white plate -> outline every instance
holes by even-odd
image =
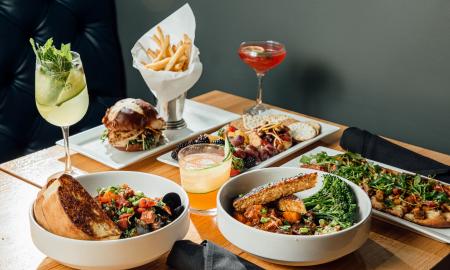
[[[172,146],[188,138],[199,135],[205,132],[219,127],[227,123],[240,117],[238,114],[233,113],[211,106],[186,99],[183,117],[187,124],[186,128],[178,130],[167,130],[163,132],[167,139],[166,143],[146,151],[134,152],[126,152],[120,151],[111,146],[106,142],[103,143],[100,139],[105,127],[101,125],[77,134],[70,137],[70,145],[71,149],[115,169],[120,169]],[[63,146],[63,140],[59,140],[55,143]]]
[[[299,121],[313,121],[319,123],[321,126],[321,133],[317,136],[309,140],[299,143],[284,151],[262,162],[256,166],[248,170],[252,170],[267,167],[289,155],[321,139],[338,131],[339,127],[321,122],[308,118],[274,109],[270,109],[266,114],[282,114],[286,115],[291,118],[295,119]],[[171,157],[171,152],[167,152],[157,158],[158,161],[174,166],[179,167],[178,162]]]
[[[402,227],[420,234],[434,239],[438,241],[446,243],[450,243],[450,228],[443,228],[443,229],[427,227],[416,224],[395,216],[373,209],[374,215],[380,219],[389,223]],[[325,152],[329,155],[341,154],[342,152],[332,149],[320,146],[302,155],[309,155],[316,154],[320,152]],[[410,173],[414,174],[414,173],[398,168],[385,164],[367,159],[369,161],[379,165],[386,168],[401,172]],[[299,167],[300,160],[301,156],[293,159],[282,165],[282,167]]]

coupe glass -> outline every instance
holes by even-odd
[[[36,60],[35,83],[35,99],[37,108],[41,116],[48,122],[54,125],[62,128],[65,152],[65,167],[64,171],[53,175],[58,175],[62,173],[73,174],[70,157],[69,138],[69,127],[82,119],[87,111],[89,103],[89,99],[85,76],[80,56],[77,52],[71,52],[72,56],[72,67],[70,71],[62,72],[53,72],[41,65],[39,59]]]
[[[230,178],[231,163],[232,159],[230,154],[225,157],[224,147],[219,145],[211,144],[195,144],[183,148],[178,154],[181,183],[182,186],[188,194],[191,208],[191,212],[198,214],[209,215],[216,215],[216,198],[219,188]]]
[[[239,48],[238,53],[241,60],[255,70],[257,76],[258,82],[256,105],[252,106],[243,112],[251,115],[257,115],[262,113],[268,109],[267,107],[262,104],[262,80],[267,71],[275,67],[283,61],[286,55],[285,46],[278,42],[274,41],[252,41],[248,42],[242,42]]]

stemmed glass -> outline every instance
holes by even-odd
[[[65,167],[64,171],[53,175],[55,176],[64,173],[69,174],[73,174],[70,157],[69,138],[69,127],[82,119],[87,111],[89,103],[89,99],[85,76],[80,56],[77,52],[71,51],[72,59],[72,66],[69,71],[55,72],[46,68],[50,64],[44,65],[37,57],[36,61],[35,82],[35,99],[37,108],[41,116],[50,123],[56,126],[61,126],[64,140],[65,156]]]
[[[286,55],[285,46],[279,42],[273,41],[250,41],[248,42],[242,42],[239,48],[238,53],[242,61],[255,70],[258,80],[258,86],[256,104],[244,112],[244,113],[252,115],[257,115],[262,113],[268,109],[267,107],[262,104],[262,80],[267,71],[273,68],[282,62]]]

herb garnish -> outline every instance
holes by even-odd
[[[45,71],[53,73],[62,73],[69,72],[72,67],[72,56],[71,52],[70,43],[66,44],[61,44],[61,48],[58,50],[53,44],[53,39],[49,38],[43,46],[40,45],[30,38],[30,42],[37,59]]]

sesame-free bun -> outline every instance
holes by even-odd
[[[107,110],[102,120],[102,122],[109,131],[127,131],[147,128],[147,127],[158,130],[164,128],[165,124],[164,120],[160,118],[155,108],[147,102],[141,99],[126,98],[119,101]]]

